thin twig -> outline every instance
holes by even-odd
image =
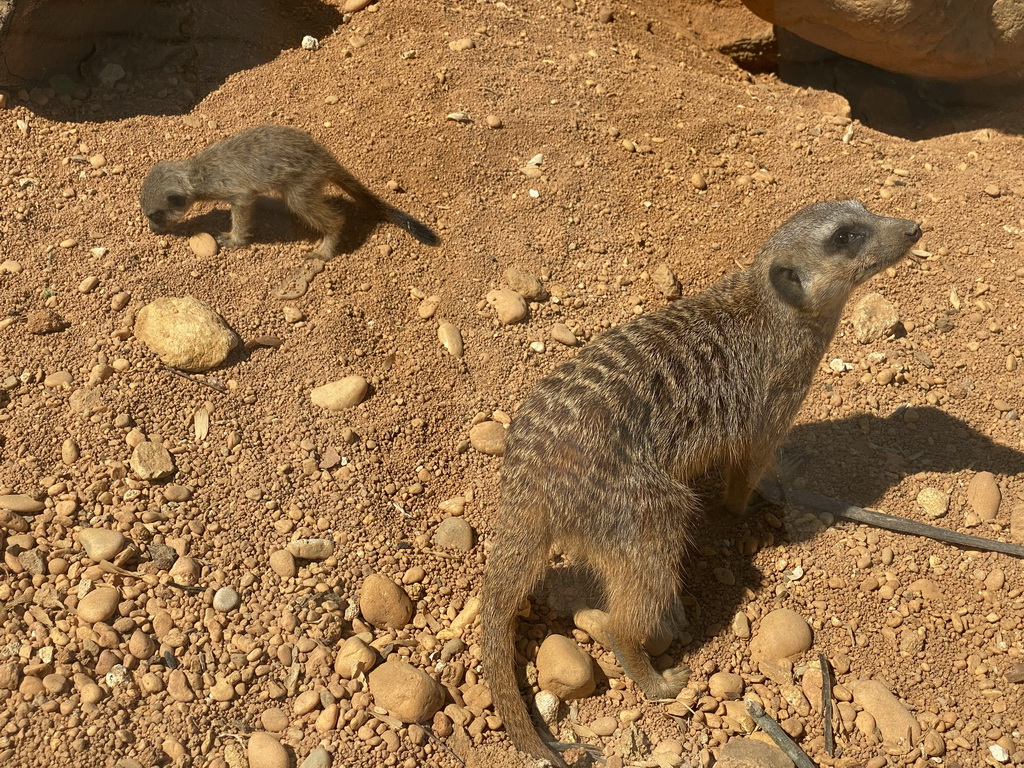
[[[1020,558],[1024,558],[1024,546],[961,533],[901,517],[865,509],[844,503],[809,491],[784,489],[781,496],[771,499],[777,502],[790,502],[821,512],[827,512],[837,517],[911,535],[920,536],[967,548],[998,552]]]
[[[746,699],[745,703],[748,712],[755,721],[772,739],[776,744],[793,762],[797,768],[817,768],[815,764],[808,756],[789,736],[774,719],[768,716],[760,702],[753,699]]]
[[[819,661],[822,678],[822,707],[824,723],[824,739],[826,752],[830,757],[834,756],[835,748],[835,743],[832,719],[832,701],[833,679],[829,663],[824,653],[819,652]]]
[[[207,380],[201,379],[181,370],[170,366],[164,365],[164,369],[180,377],[195,383],[206,386],[222,394],[226,394],[227,390],[223,385],[215,384]]]
[[[431,728],[423,726],[423,730],[429,738],[446,751],[462,766],[466,765],[465,761],[460,757],[442,740],[434,734]]]

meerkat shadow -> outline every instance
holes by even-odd
[[[808,423],[793,427],[779,456],[777,477],[767,479],[785,487],[802,488],[857,507],[875,507],[907,477],[923,475],[922,484],[942,485],[945,480],[927,475],[990,472],[998,479],[1024,476],[1024,453],[1002,443],[936,407],[911,407],[901,408],[889,416],[858,414],[842,419]],[[789,504],[771,505],[791,541],[810,538],[819,526],[800,524],[810,520],[806,511]],[[1008,420],[1007,415],[990,407],[991,419],[988,432],[1001,432],[1005,439],[1021,440],[1019,422]],[[884,512],[908,518],[920,518],[914,499],[917,486],[904,502],[887,502]],[[965,488],[952,493],[950,513],[954,521],[962,518],[961,510],[969,510]],[[995,523],[1007,525],[1010,504],[1002,505]]]
[[[308,227],[277,197],[262,196],[256,199],[254,217],[256,223],[250,238],[250,243],[277,244],[304,241],[312,245],[320,240],[321,234]],[[352,253],[364,244],[381,220],[349,199],[330,195],[326,200],[342,222],[337,254]],[[228,208],[216,207],[191,217],[179,224],[175,232],[187,237],[202,232],[221,234],[229,232],[231,228],[231,213]]]

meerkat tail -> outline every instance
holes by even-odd
[[[392,224],[404,230],[421,243],[431,246],[437,246],[440,242],[439,236],[425,224],[401,210],[382,202],[382,212],[385,218]]]
[[[338,165],[331,178],[332,182],[342,189],[361,205],[376,212],[387,221],[405,231],[421,243],[436,247],[440,242],[438,235],[425,224],[381,199],[366,187],[342,166]]]
[[[545,759],[557,768],[568,768],[562,758],[543,741],[536,730],[519,689],[516,673],[515,631],[519,606],[528,595],[545,570],[548,550],[543,541],[511,541],[509,536],[499,538],[489,557],[481,598],[482,658],[496,711],[502,719],[509,738],[518,749],[536,758]],[[517,538],[542,538],[537,535]]]

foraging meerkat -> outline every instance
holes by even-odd
[[[810,204],[769,236],[749,269],[727,276],[702,294],[687,297],[607,332],[541,382],[524,403],[509,429],[503,463],[499,529],[487,564],[482,595],[482,658],[495,706],[513,743],[522,751],[562,767],[565,762],[535,731],[518,689],[515,672],[515,627],[518,608],[547,570],[553,545],[576,561],[586,561],[603,580],[609,616],[609,641],[620,665],[650,699],[674,698],[690,677],[686,665],[657,673],[642,646],[676,597],[681,560],[701,517],[693,481],[711,471],[721,471],[725,481],[724,508],[740,514],[804,399],[853,289],[882,269],[899,261],[922,234],[915,221],[875,216],[856,201]]]
[[[141,191],[141,204],[152,231],[162,234],[179,221],[196,201],[225,201],[231,205],[232,225],[230,234],[216,238],[223,246],[232,247],[245,245],[250,239],[254,204],[260,194],[279,193],[288,207],[312,228],[323,235],[322,243],[310,256],[329,262],[336,255],[342,226],[342,216],[324,199],[324,187],[329,183],[338,186],[370,213],[403,229],[425,245],[437,245],[440,239],[428,226],[376,196],[339,163],[330,152],[304,131],[279,125],[263,125],[248,129],[210,145],[191,157],[181,161],[164,161],[156,164],[144,180]]]

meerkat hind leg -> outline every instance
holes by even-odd
[[[628,563],[620,562],[614,572],[605,574],[606,587],[608,595],[610,620],[610,640],[613,652],[627,675],[635,681],[649,700],[673,699],[689,680],[690,671],[685,663],[661,673],[654,669],[644,644],[663,619],[667,608],[672,604],[676,591],[675,558],[653,557],[648,552],[648,557],[634,558]]]
[[[724,494],[723,503],[726,511],[735,516],[742,516],[746,510],[751,496],[771,462],[773,452],[769,449],[763,449],[749,454],[742,459],[730,463],[726,469]]]
[[[340,213],[334,210],[324,197],[321,189],[302,187],[290,190],[285,196],[286,206],[312,228],[324,236],[318,248],[310,253],[306,258],[316,258],[325,262],[331,260],[337,255],[342,225]]]

